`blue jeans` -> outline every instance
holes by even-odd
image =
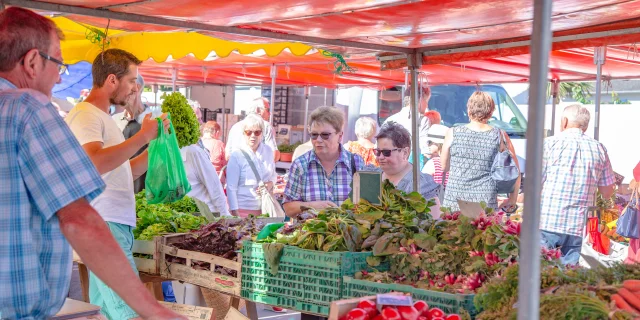
[[[551,249],[560,248],[562,255],[561,262],[566,265],[571,264],[576,265],[579,261],[583,238],[581,237],[565,234],[556,233],[548,231],[541,231],[541,245]]]

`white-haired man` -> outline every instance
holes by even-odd
[[[256,114],[262,117],[265,123],[263,138],[262,142],[273,150],[274,157],[274,161],[278,161],[280,157],[280,153],[278,150],[276,142],[276,135],[272,126],[269,122],[270,115],[269,108],[269,101],[265,98],[261,97],[254,100],[252,104],[247,111],[247,115]],[[242,121],[233,125],[230,130],[225,149],[225,155],[227,162],[233,151],[240,149],[240,147],[246,143],[244,137],[243,126]]]
[[[581,248],[586,223],[585,218],[589,207],[595,203],[595,195],[598,190],[606,199],[613,194],[615,179],[611,164],[605,147],[599,142],[585,134],[590,120],[590,115],[588,110],[580,105],[575,104],[565,108],[563,114],[561,122],[561,133],[545,140],[543,154],[543,179],[540,228],[542,232],[543,243],[552,248],[560,247],[563,255],[562,261],[566,264],[577,264]]]

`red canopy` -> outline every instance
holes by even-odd
[[[171,83],[171,68],[177,68],[179,84],[212,83],[237,84],[270,84],[269,64],[278,64],[278,84],[338,86],[389,86],[404,83],[404,74],[401,70],[381,71],[376,55],[387,52],[393,55],[417,52],[424,53],[423,69],[431,83],[527,82],[530,58],[528,54],[534,3],[529,0],[492,0],[482,1],[460,0],[426,1],[404,0],[277,0],[236,0],[230,1],[174,0],[49,0],[42,2],[23,0],[3,0],[7,4],[34,8],[46,13],[65,12],[68,18],[95,26],[134,31],[156,31],[189,30],[229,40],[258,42],[287,40],[313,43],[319,48],[337,51],[351,58],[349,65],[359,70],[353,74],[334,75],[330,66],[333,62],[319,54],[301,57],[284,54],[274,58],[232,55],[227,58],[206,62],[190,58],[161,64],[147,62],[142,69],[144,75],[156,82]],[[571,81],[596,79],[591,46],[610,45],[603,73],[605,77],[625,78],[640,77],[639,58],[629,44],[640,40],[640,0],[554,0],[553,6],[552,29],[554,33],[554,51],[550,59],[550,78]],[[383,66],[402,67],[403,60],[401,55],[396,61],[383,62]]]

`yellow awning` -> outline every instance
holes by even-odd
[[[72,64],[82,61],[93,62],[94,58],[102,51],[102,44],[105,43],[105,49],[118,48],[130,52],[143,61],[151,59],[157,62],[164,62],[170,57],[175,60],[191,54],[200,60],[215,57],[226,57],[235,51],[241,54],[250,54],[260,51],[271,57],[277,56],[286,49],[296,56],[302,56],[308,53],[313,47],[300,43],[284,42],[255,44],[223,40],[193,32],[131,32],[109,29],[106,41],[103,41],[105,29],[76,22],[64,17],[56,17],[52,19],[64,34],[66,39],[61,43],[62,52],[65,63]]]

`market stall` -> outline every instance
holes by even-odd
[[[377,3],[354,1],[343,3],[330,1],[315,7],[304,1],[287,1],[278,4],[246,5],[247,10],[236,10],[230,2],[218,8],[203,8],[205,4],[195,1],[180,5],[167,1],[124,3],[119,0],[83,3],[84,7],[71,6],[64,1],[49,3],[21,0],[4,0],[6,4],[36,8],[41,10],[71,13],[69,18],[103,24],[113,22],[113,28],[146,30],[145,24],[153,24],[157,30],[167,31],[181,28],[219,35],[225,33],[244,39],[268,38],[319,44],[320,48],[352,55],[378,53],[384,69],[408,66],[411,83],[415,89],[411,94],[413,113],[417,114],[418,72],[432,61],[448,62],[473,61],[476,56],[499,58],[518,53],[530,53],[529,78],[531,85],[527,158],[527,176],[540,176],[545,97],[549,71],[549,53],[553,42],[564,50],[577,47],[585,47],[585,42],[597,46],[633,43],[638,35],[638,1],[583,1],[571,0],[555,1],[553,8],[550,0],[536,2],[533,6],[527,1],[506,0],[472,4],[462,0],[453,0],[436,4],[432,2],[392,1]],[[512,292],[519,291],[518,316],[522,319],[537,319],[540,315],[539,303],[553,300],[540,293],[539,203],[541,182],[536,179],[528,179],[525,188],[527,195],[524,209],[528,216],[523,223],[519,250],[521,267],[517,284],[514,277],[509,278]],[[335,291],[335,283],[330,282],[309,298],[305,298],[305,284],[298,284],[298,288],[276,287],[271,290],[284,293],[302,290],[302,304],[320,301],[320,309],[314,307],[315,313],[326,314],[328,295]],[[335,246],[344,245],[351,252],[358,236],[351,233],[347,240],[343,229],[360,230],[344,221],[338,221],[344,237]],[[339,287],[347,267],[339,262],[339,269],[328,272]],[[274,82],[279,69],[272,63],[269,78],[259,77],[254,80]],[[313,237],[303,239],[300,243],[317,246],[320,238],[315,232]],[[295,299],[275,297],[271,302],[296,303]],[[521,8],[521,10],[506,10],[504,15],[495,15],[496,8]],[[633,296],[618,290],[624,301],[633,303]],[[384,252],[395,237],[386,236],[387,245],[379,245]],[[410,201],[416,212],[424,213],[424,207]],[[616,278],[606,285],[619,285],[624,278]],[[377,263],[377,258],[365,259],[369,265]],[[281,251],[276,240],[275,254]],[[418,123],[414,120],[414,138]],[[392,248],[401,241],[399,236]],[[474,283],[483,278],[473,277]],[[256,288],[270,284],[266,281]],[[244,72],[226,72],[239,75]],[[599,302],[598,311],[604,310]],[[274,268],[272,260],[268,269]]]

